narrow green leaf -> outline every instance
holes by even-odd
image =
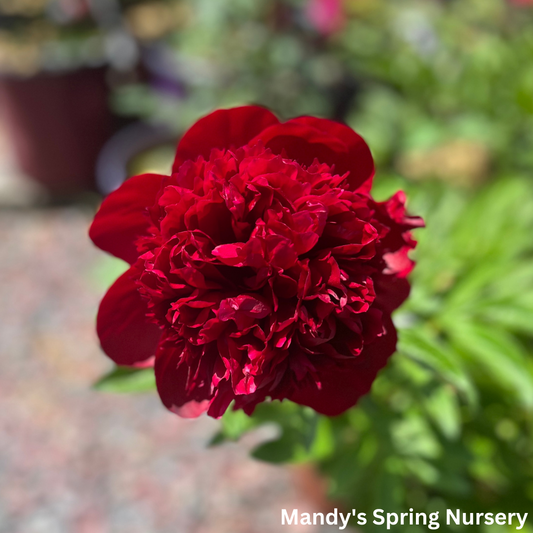
[[[333,453],[335,445],[333,431],[331,421],[328,417],[320,416],[317,423],[314,438],[310,450],[310,454],[314,460],[320,460],[327,457]]]
[[[257,425],[256,421],[241,410],[233,410],[231,405],[221,418],[222,426],[221,431],[225,438],[233,441],[237,440],[245,433]]]
[[[120,393],[132,393],[152,391],[156,389],[155,377],[153,368],[139,369],[118,366],[113,370],[105,375],[96,382],[93,387],[97,390],[105,392]]]
[[[457,396],[454,391],[450,386],[443,386],[434,391],[432,395],[425,401],[425,408],[430,416],[444,436],[450,440],[454,440],[459,437],[461,429],[461,415]]]
[[[493,382],[519,398],[526,408],[533,408],[533,375],[531,364],[522,348],[513,337],[506,332],[478,324],[463,322],[458,324],[450,331],[453,341],[465,354],[469,355],[479,370],[484,370]]]
[[[293,461],[295,460],[297,443],[293,435],[289,433],[284,433],[279,439],[261,444],[252,452],[252,456],[257,459],[267,462],[276,464]]]
[[[212,437],[208,444],[208,447],[212,447],[217,446],[227,441],[227,439],[223,432],[224,431],[219,431]]]
[[[398,351],[421,364],[433,370],[442,379],[448,382],[459,390],[471,406],[477,405],[477,391],[461,359],[460,355],[436,339],[421,327],[407,329],[400,330],[398,347]]]
[[[533,309],[524,307],[519,305],[510,305],[498,305],[483,307],[480,308],[479,316],[492,323],[507,330],[524,333],[533,336]]]
[[[403,456],[414,457],[435,458],[439,456],[442,450],[439,442],[436,438],[431,428],[425,419],[415,414],[411,415],[403,419],[393,422],[390,427],[391,435],[397,452]]]

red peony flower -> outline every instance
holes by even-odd
[[[145,366],[154,364],[158,391],[165,406],[183,417],[194,417],[207,410],[209,416],[220,417],[231,403],[249,413],[266,398],[289,399],[327,415],[337,415],[355,404],[359,397],[368,392],[376,375],[396,348],[396,334],[390,314],[408,296],[409,286],[406,277],[413,265],[407,254],[415,245],[408,230],[423,225],[421,219],[406,217],[402,192],[379,204],[369,195],[374,171],[372,156],[363,139],[347,126],[324,119],[303,116],[281,124],[267,109],[253,106],[217,111],[198,121],[180,140],[171,176],[147,174],[133,177],[105,199],[89,231],[94,244],[131,264],[131,268],[114,283],[101,302],[96,325],[103,351],[119,365]]]

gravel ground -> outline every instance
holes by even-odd
[[[248,458],[248,450],[262,435],[253,435],[241,442],[210,449],[205,446],[215,432],[219,423],[206,417],[185,421],[165,411],[155,394],[119,396],[96,392],[90,388],[95,379],[110,368],[110,363],[100,351],[94,331],[94,318],[98,303],[105,290],[103,273],[110,263],[89,243],[86,232],[92,214],[87,208],[0,210],[0,405],[0,533],[256,533],[281,531],[330,531],[319,527],[280,527],[281,509],[319,510],[297,490],[294,470],[270,466]]]

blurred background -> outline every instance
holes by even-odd
[[[278,531],[281,508],[317,511],[338,506],[370,513],[373,509],[430,511],[454,508],[477,512],[529,512],[533,504],[533,1],[523,0],[0,0],[0,400],[0,533],[246,533]],[[148,171],[168,173],[177,139],[196,119],[214,109],[252,103],[268,106],[282,119],[308,114],[344,121],[365,137],[378,164],[373,195],[382,200],[400,187],[408,192],[410,210],[426,219],[427,229],[419,231],[411,299],[393,317],[401,333],[398,351],[366,397],[348,413],[330,421],[288,404],[260,409],[251,420],[231,413],[220,422],[205,418],[188,422],[166,412],[144,376],[102,385],[97,393],[90,386],[112,366],[99,349],[93,322],[100,297],[126,265],[95,250],[87,237],[87,227],[102,197],[132,175]],[[515,524],[480,531],[515,531]],[[131,397],[115,392],[149,391]]]

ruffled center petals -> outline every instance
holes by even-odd
[[[227,298],[221,302],[218,312],[218,319],[222,321],[234,320],[238,329],[241,330],[251,326],[255,321],[266,317],[270,314],[271,310],[270,306],[265,302],[256,297],[249,295],[240,295],[234,298]]]
[[[226,265],[233,266],[244,266],[248,255],[245,251],[246,243],[234,243],[230,244],[220,245],[213,249],[213,255]]]
[[[395,351],[397,339],[396,331],[390,317],[383,315],[383,334],[376,338],[374,342],[368,344],[357,358],[339,360],[324,358],[315,358],[316,375],[320,376],[319,384],[310,379],[302,379],[287,397],[297,403],[311,407],[319,413],[329,416],[337,416],[355,404],[360,397],[368,393],[380,369],[386,365],[388,359]]]

